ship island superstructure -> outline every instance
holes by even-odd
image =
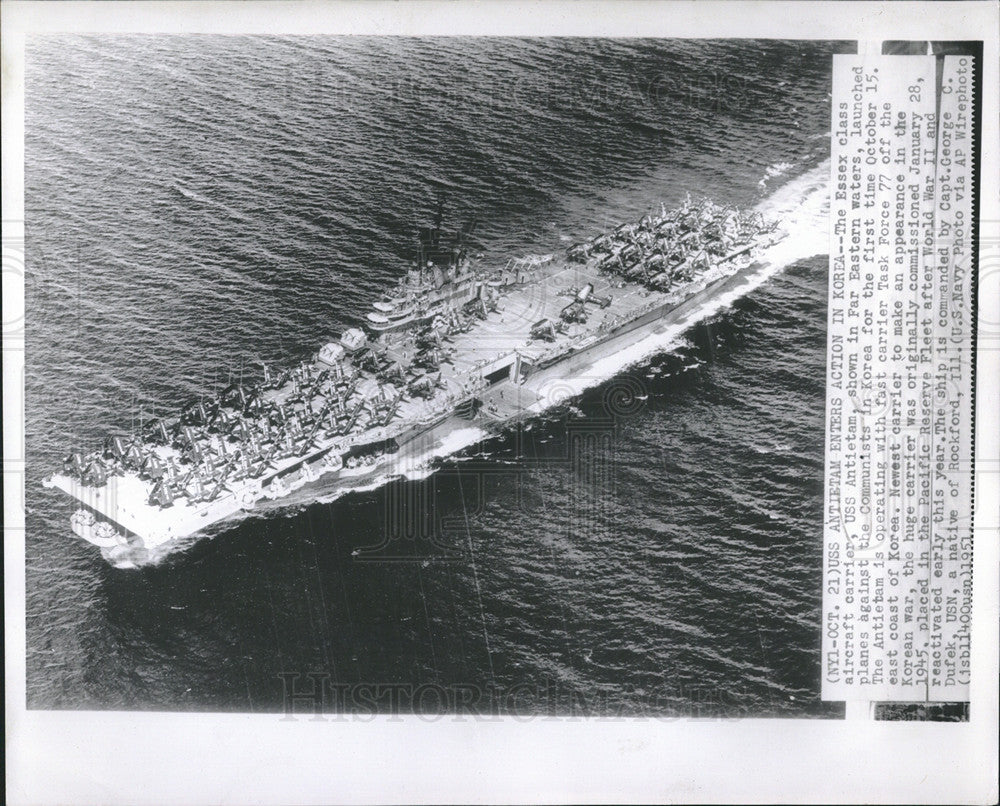
[[[106,559],[119,566],[139,565],[159,557],[179,541],[310,485],[357,487],[386,472],[386,464],[426,456],[461,429],[497,430],[560,402],[546,392],[557,380],[680,320],[697,304],[737,283],[760,251],[783,237],[775,224],[754,213],[688,198],[680,208],[648,215],[554,254],[522,257],[490,270],[469,254],[474,221],[446,233],[440,207],[433,227],[420,229],[416,261],[399,282],[374,303],[361,328],[350,328],[295,367],[271,373],[265,366],[262,380],[230,384],[221,394],[189,401],[175,418],[147,422],[138,434],[109,435],[97,451],[67,454],[61,471],[45,481],[81,502],[70,521],[74,533],[100,548]]]

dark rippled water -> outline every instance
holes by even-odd
[[[372,299],[407,267],[415,228],[427,222],[442,191],[453,221],[477,213],[483,250],[490,261],[555,248],[691,192],[746,205],[815,168],[828,154],[830,55],[838,44],[539,40],[179,37],[34,39],[29,42],[26,116],[27,358],[27,680],[29,707],[274,711],[282,709],[286,674],[318,673],[338,685],[434,684],[420,707],[434,709],[439,692],[472,691],[480,705],[534,712],[816,715],[830,712],[818,702],[822,440],[826,273],[824,256],[804,258],[689,336],[678,348],[626,371],[645,397],[608,423],[605,384],[526,430],[468,449],[434,476],[244,522],[146,569],[114,570],[67,528],[73,504],[39,484],[67,451],[222,384],[260,361],[292,363],[359,319]],[[420,502],[429,541],[406,547],[418,560],[385,562],[402,544],[375,551],[397,500]]]

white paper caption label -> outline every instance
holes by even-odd
[[[972,586],[972,440],[974,323],[972,295],[973,125],[973,59],[966,56],[834,56],[832,119],[831,245],[826,426],[822,696],[826,700],[914,701],[963,701],[968,699]]]

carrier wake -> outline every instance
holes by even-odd
[[[680,207],[628,223],[555,254],[523,257],[491,269],[469,254],[474,221],[446,232],[440,208],[434,225],[420,230],[414,266],[367,313],[363,329],[352,327],[300,365],[276,373],[265,369],[261,381],[233,383],[219,395],[190,401],[175,418],[152,421],[138,433],[109,435],[97,451],[67,454],[61,470],[43,483],[72,495],[81,504],[71,518],[73,533],[99,547],[106,559],[118,566],[136,566],[155,559],[210,526],[239,517],[300,490],[356,489],[388,474],[398,464],[446,453],[464,431],[496,431],[560,402],[548,392],[555,383],[680,322],[699,305],[730,293],[785,234],[760,214],[689,199]]]

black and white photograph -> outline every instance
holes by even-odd
[[[374,802],[761,801],[853,800],[985,803],[996,790],[995,728],[996,636],[973,622],[995,598],[997,514],[995,445],[996,267],[994,142],[996,31],[969,35],[969,22],[878,37],[831,25],[829,34],[669,35],[673,3],[622,4],[661,19],[650,31],[603,32],[595,20],[589,35],[449,27],[448,17],[499,19],[497,5],[420,4],[434,24],[410,20],[398,4],[296,4],[299,27],[230,24],[224,8],[205,2],[207,24],[152,3],[149,28],[103,15],[64,24],[53,9],[36,29],[20,3],[19,39],[4,33],[4,117],[23,116],[23,206],[4,205],[4,299],[4,336],[5,435],[16,417],[24,439],[4,442],[8,616],[8,745],[22,776],[11,802]],[[649,762],[674,747],[687,768],[726,769],[725,748],[753,752],[739,731],[773,726],[777,742],[816,747],[832,724],[840,745],[888,726],[968,749],[971,774],[959,785],[849,792],[823,761],[795,773],[796,789],[742,778],[734,761],[724,783]],[[67,771],[39,784],[39,770],[60,766],[40,749],[63,721],[109,745],[94,780]],[[247,742],[243,777],[195,785],[158,750],[201,756],[216,744],[228,755]],[[644,772],[632,781],[587,776],[583,760],[601,751],[600,727],[644,731],[615,734],[602,765],[631,750]],[[477,764],[503,766],[495,733],[518,728],[511,788],[469,789]],[[291,790],[277,789],[281,759],[302,744],[331,768]],[[536,776],[515,769],[564,730],[595,730],[586,749],[568,739]],[[715,730],[719,758],[698,762],[685,731]],[[452,771],[408,773],[437,743]],[[162,788],[100,777],[116,767],[152,775]],[[969,15],[996,19],[995,7],[971,3]],[[414,732],[380,740],[394,725]]]

